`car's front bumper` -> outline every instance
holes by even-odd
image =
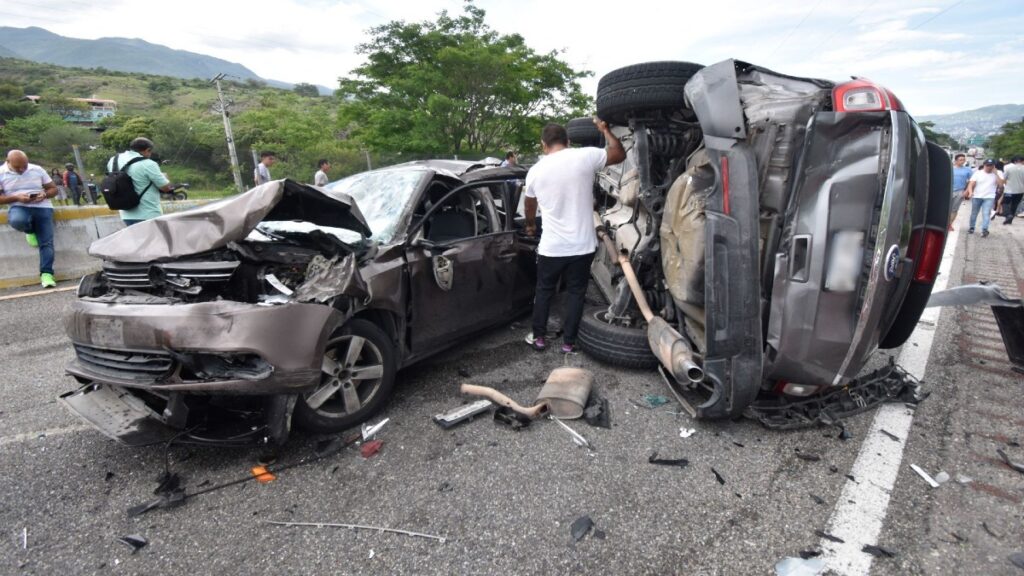
[[[65,320],[67,332],[76,349],[76,358],[67,368],[68,373],[84,381],[163,392],[266,395],[298,392],[318,384],[323,353],[328,336],[345,320],[340,312],[326,305],[293,303],[269,306],[223,301],[189,304],[128,304],[97,302],[80,299],[75,301]]]

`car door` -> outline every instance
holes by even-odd
[[[516,271],[511,296],[511,306],[514,313],[528,310],[532,304],[536,285],[536,252],[540,234],[530,237],[523,232],[525,218],[521,204],[524,188],[522,180],[511,180],[500,186],[492,187],[492,195],[505,228],[514,232],[514,237],[516,256]]]
[[[446,346],[475,332],[508,319],[511,311],[511,297],[516,275],[517,257],[514,233],[501,222],[486,183],[476,183],[456,188],[431,207],[410,234],[406,249],[406,257],[410,291],[409,306],[410,345],[413,354],[418,356]]]

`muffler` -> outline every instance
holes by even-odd
[[[639,308],[648,326],[647,331],[648,342],[652,352],[662,365],[679,381],[698,383],[704,381],[704,370],[695,362],[693,351],[685,338],[666,321],[662,318],[654,315],[640,286],[628,256],[617,250],[613,242],[608,235],[599,217],[595,211],[594,216],[596,231],[609,254],[615,257],[637,302]]]

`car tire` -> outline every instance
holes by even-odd
[[[333,334],[327,343],[320,385],[316,389],[299,396],[294,412],[294,419],[297,425],[308,431],[318,433],[338,433],[364,422],[380,410],[389,397],[394,385],[397,364],[396,355],[388,337],[380,328],[371,322],[361,319],[353,319]],[[353,368],[364,372],[362,376],[375,376],[371,378],[353,378]],[[345,357],[350,354],[356,358],[346,364]]]
[[[596,100],[597,115],[610,124],[627,125],[629,117],[639,113],[661,111],[669,113],[685,108],[685,98],[684,87],[693,75],[704,66],[689,62],[664,61],[637,64],[614,70],[601,78],[598,85]]]
[[[579,327],[578,343],[583,352],[600,361],[616,366],[631,368],[653,368],[659,363],[650,349],[645,328],[634,328],[615,325],[606,321],[607,307],[593,307],[585,310]]]
[[[566,125],[566,131],[571,144],[587,147],[588,146],[601,147],[605,147],[604,137],[597,128],[592,118],[588,117],[581,117],[569,121]]]

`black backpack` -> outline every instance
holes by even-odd
[[[101,190],[109,208],[121,210],[129,210],[138,206],[142,197],[154,183],[150,182],[140,194],[136,192],[132,178],[127,173],[128,168],[139,161],[148,159],[142,156],[131,159],[121,170],[118,166],[118,157],[116,154],[113,158],[112,170],[106,174],[101,184]]]

